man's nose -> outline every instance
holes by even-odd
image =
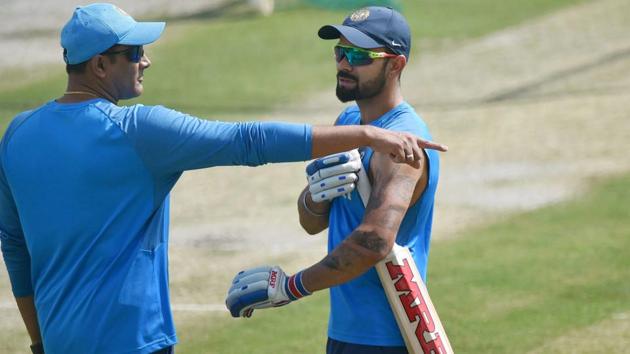
[[[146,54],[144,54],[141,59],[140,62],[143,68],[147,68],[151,66],[151,62],[149,58]]]
[[[349,63],[346,56],[344,55],[341,60],[336,63],[338,71],[351,72],[353,68]]]

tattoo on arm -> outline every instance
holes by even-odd
[[[382,213],[381,217],[377,218],[374,222],[375,225],[389,231],[397,232],[399,225],[400,221],[404,216],[406,212],[406,208],[396,205],[392,205],[387,207],[387,212]]]
[[[365,232],[356,230],[351,236],[356,244],[368,250],[373,252],[378,253],[382,252],[387,246],[386,242],[380,235],[373,231]]]
[[[400,224],[406,213],[419,177],[402,170],[400,164],[394,164],[381,169],[375,174],[373,188],[365,213],[363,225],[370,225],[366,228],[358,228],[340,245],[323,259],[320,264],[327,268],[340,272],[356,270],[366,267],[370,267],[375,255],[386,253],[397,235]]]
[[[347,247],[347,242],[344,242],[342,245],[329,254],[322,260],[322,264],[327,267],[338,271],[342,271],[352,266],[355,262],[357,258],[361,256],[358,252],[351,247]]]
[[[340,261],[338,257],[331,254],[328,254],[322,261],[322,263],[325,267],[336,270],[341,270]]]

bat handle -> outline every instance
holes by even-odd
[[[356,183],[357,190],[360,196],[365,208],[367,205],[370,197],[371,191],[371,185],[363,164],[362,164],[360,169],[357,173],[358,179]],[[356,154],[360,156],[358,149],[355,149],[351,151],[352,154]]]

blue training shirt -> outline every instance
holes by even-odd
[[[168,257],[169,193],[183,171],[221,165],[260,165],[268,162],[303,161],[311,158],[311,126],[302,124],[265,123],[230,123],[206,121],[159,106],[136,105],[122,108],[101,98],[78,103],[62,104],[52,101],[35,110],[22,113],[13,120],[0,143],[0,235],[2,251],[15,297],[34,296],[46,353],[149,353],[174,344],[177,340],[169,303],[168,278]]]
[[[372,268],[364,274],[346,283],[330,289],[331,307],[328,332],[329,337],[339,341],[357,344],[380,346],[404,346],[404,342],[375,269]],[[431,233],[434,198],[437,186],[439,171],[439,156],[435,150],[425,150],[428,160],[428,181],[424,191],[416,203],[407,210],[397,235],[396,242],[400,245],[409,247],[423,279],[426,279],[426,271]],[[328,248],[329,252],[335,248],[359,226],[363,219],[365,208],[356,188],[348,198],[335,198],[332,203],[329,218],[329,229]],[[369,124],[394,131],[408,132],[425,139],[431,139],[427,126],[408,103],[404,102]],[[337,120],[337,125],[355,125],[361,123],[360,111],[356,105],[346,109]],[[362,158],[363,166],[369,172],[372,149],[365,149]]]

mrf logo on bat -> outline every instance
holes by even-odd
[[[429,309],[429,306],[424,298],[417,282],[413,281],[414,275],[407,259],[403,259],[402,265],[397,265],[392,261],[387,262],[386,265],[389,275],[394,282],[395,289],[399,292],[398,298],[404,309],[410,325],[412,325],[416,322],[415,336],[421,346],[424,353],[448,353],[446,349],[439,332],[437,330],[435,322]]]

